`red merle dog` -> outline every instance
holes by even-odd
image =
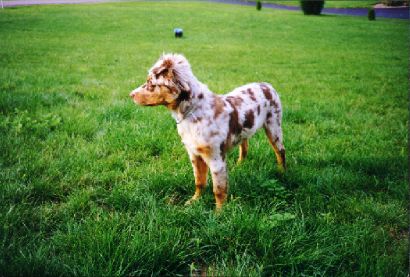
[[[167,107],[176,121],[178,132],[187,150],[191,160],[195,177],[196,190],[192,198],[188,200],[188,204],[198,199],[207,182],[208,168],[211,172],[217,209],[221,208],[227,197],[228,184],[227,175],[226,153],[237,144],[240,148],[239,161],[243,160],[247,154],[248,148],[248,140],[259,128],[263,127],[276,155],[280,171],[285,171],[285,152],[281,127],[282,113],[281,103],[278,95],[269,83],[253,83],[240,87],[225,95],[217,95],[213,93],[193,75],[190,65],[184,56],[177,54],[166,54],[161,57],[149,71],[147,80],[144,84],[132,91],[130,95],[136,104],[147,106],[163,105]]]

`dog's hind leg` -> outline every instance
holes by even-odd
[[[246,157],[248,152],[248,140],[246,139],[244,139],[241,144],[239,148],[239,154],[238,163],[242,162]]]
[[[196,185],[195,193],[190,200],[189,200],[184,204],[188,205],[199,198],[200,197],[203,190],[206,186],[207,180],[208,171],[208,167],[204,160],[199,156],[190,155],[191,161],[193,168],[195,179],[195,187]]]
[[[286,169],[286,161],[285,148],[283,144],[283,138],[282,129],[280,125],[280,116],[281,115],[277,114],[278,118],[274,121],[267,120],[264,127],[265,127],[265,131],[271,145],[272,146],[275,153],[278,164],[279,171],[283,173]]]

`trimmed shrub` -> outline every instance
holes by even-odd
[[[257,0],[256,5],[257,10],[261,10],[262,6],[262,5],[261,1],[258,1]]]
[[[322,10],[324,6],[324,0],[301,0],[300,2],[302,10],[303,11],[305,15],[320,15]]]
[[[372,8],[371,7],[368,11],[368,19],[371,20],[375,20],[376,18],[375,14],[375,10]]]
[[[400,6],[404,5],[406,1],[400,0],[382,0],[382,4],[386,5],[387,6]]]

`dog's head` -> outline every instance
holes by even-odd
[[[146,82],[131,92],[130,96],[136,104],[147,106],[165,105],[165,106],[173,108],[177,106],[180,101],[189,99],[191,90],[189,81],[192,75],[190,65],[184,56],[177,54],[164,54],[154,65],[149,71]]]

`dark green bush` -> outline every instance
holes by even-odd
[[[301,0],[300,2],[302,10],[303,11],[305,15],[320,15],[324,5],[324,0]]]
[[[371,20],[375,20],[376,16],[375,15],[375,10],[372,8],[371,7],[368,11],[368,19]]]
[[[386,5],[387,6],[401,6],[407,4],[405,3],[406,1],[408,6],[408,0],[382,0],[382,4]]]
[[[261,10],[262,6],[262,5],[261,1],[258,1],[257,0],[256,5],[257,10]]]

